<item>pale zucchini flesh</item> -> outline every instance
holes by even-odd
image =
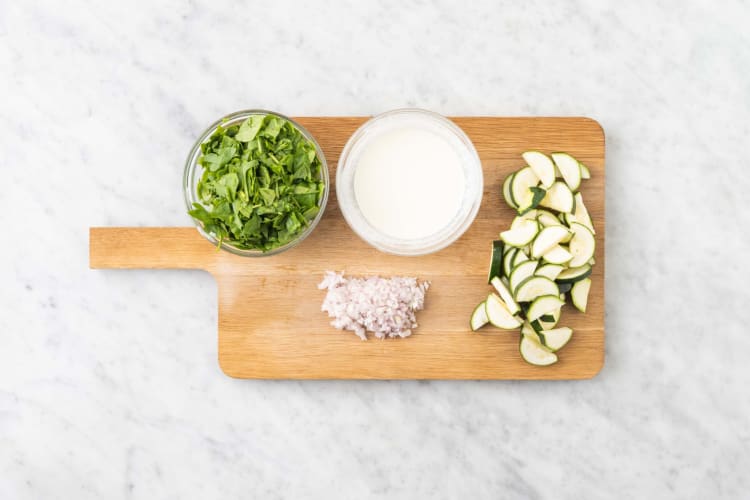
[[[525,361],[533,365],[540,366],[548,366],[555,363],[558,359],[556,354],[550,351],[540,344],[528,336],[521,336],[521,339],[519,347],[520,354]]]
[[[573,193],[567,185],[564,182],[558,181],[552,184],[547,190],[544,198],[541,200],[540,205],[560,212],[569,213],[573,212],[575,201]]]
[[[517,314],[520,310],[520,306],[518,304],[514,299],[511,293],[503,282],[498,278],[496,277],[491,280],[491,283],[496,290],[505,304],[509,312],[513,315]]]
[[[513,269],[511,273],[509,282],[510,284],[510,290],[515,293],[516,288],[525,280],[531,276],[534,275],[539,261],[529,260],[520,264]]]
[[[541,296],[548,295],[555,295],[559,294],[559,290],[557,284],[553,281],[547,278],[539,276],[531,276],[519,284],[515,292],[515,299],[519,302],[530,302]]]
[[[490,294],[485,301],[485,308],[488,320],[493,326],[503,329],[513,329],[517,328],[521,325],[521,321],[512,314],[510,312],[500,298],[494,294]]]
[[[555,182],[555,165],[550,157],[538,151],[525,151],[522,155],[526,162],[533,171],[545,189],[550,187]]]
[[[552,153],[551,156],[563,179],[570,189],[574,192],[578,190],[581,182],[581,170],[579,162],[569,154],[565,153]]]
[[[573,236],[569,244],[569,250],[572,256],[569,262],[569,267],[578,267],[589,262],[589,260],[594,257],[595,247],[595,239],[593,234],[585,225],[575,222],[569,225]]]
[[[472,331],[476,331],[484,326],[489,323],[486,311],[486,302],[484,301],[477,305],[472,314],[470,321],[470,326]]]
[[[516,228],[500,233],[500,238],[507,244],[514,247],[522,247],[530,243],[534,238],[538,232],[538,223],[533,220],[524,220],[518,224]]]
[[[516,208],[528,204],[528,200],[533,197],[533,195],[530,190],[531,187],[537,187],[539,180],[538,176],[535,173],[530,167],[525,167],[516,172],[510,184],[509,188],[511,199]]]
[[[559,295],[555,294],[553,295],[546,295],[537,297],[531,304],[526,312],[527,320],[529,321],[533,321],[545,314],[548,314],[560,309],[564,304],[564,300],[561,299]]]
[[[544,264],[536,269],[534,273],[539,276],[543,276],[552,280],[556,280],[559,275],[564,271],[565,267],[561,265],[555,264]]]
[[[571,328],[567,327],[561,327],[559,328],[540,331],[539,335],[544,346],[551,350],[554,353],[566,345],[571,338],[573,332]]]
[[[532,244],[532,258],[539,258],[543,256],[554,247],[558,245],[569,233],[568,229],[561,225],[544,227],[536,236]]]
[[[572,287],[570,294],[573,305],[580,311],[584,313],[586,312],[588,297],[591,285],[591,278],[585,278],[585,279],[575,282]]]
[[[559,245],[557,245],[543,255],[543,260],[548,263],[555,264],[567,264],[573,257],[571,253],[563,247]]]

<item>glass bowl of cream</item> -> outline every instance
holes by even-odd
[[[483,190],[483,173],[480,159],[471,140],[455,123],[436,113],[419,109],[398,109],[378,115],[367,121],[350,137],[339,159],[336,177],[336,193],[343,216],[354,232],[372,246],[384,252],[407,256],[423,255],[439,251],[453,243],[470,227],[480,207]]]

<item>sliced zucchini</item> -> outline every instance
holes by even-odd
[[[532,194],[530,198],[528,197],[524,198],[524,204],[518,207],[518,212],[521,216],[536,208],[540,204],[541,200],[545,197],[546,193],[544,189],[537,187],[528,188]]]
[[[561,309],[557,309],[551,313],[545,314],[536,319],[529,322],[532,327],[537,332],[554,328],[557,324],[561,316]]]
[[[518,250],[513,259],[511,267],[511,274],[513,270],[513,269],[522,263],[527,261],[530,259],[529,258],[526,254],[523,248]]]
[[[510,247],[505,247],[505,253],[503,259],[503,272],[504,276],[509,276],[511,272],[513,259],[515,255],[519,250],[518,248]]]
[[[530,276],[519,284],[515,290],[515,299],[519,302],[530,302],[538,297],[548,295],[559,295],[559,290],[557,284],[553,281],[547,278],[539,276]]]
[[[490,283],[493,278],[502,274],[503,253],[504,247],[502,240],[494,240],[492,246],[491,260],[488,275],[488,283]]]
[[[569,154],[565,153],[552,153],[551,156],[563,179],[570,189],[575,192],[579,189],[581,181],[581,170],[579,162]]]
[[[525,151],[522,155],[526,162],[541,182],[542,186],[546,189],[553,185],[555,178],[555,165],[551,159],[546,155],[537,151]]]
[[[528,220],[523,220],[518,224],[516,228],[500,233],[500,238],[507,244],[514,247],[523,247],[531,242],[538,232],[538,224],[536,221]]]
[[[513,329],[517,328],[521,325],[521,321],[511,314],[501,299],[493,293],[490,293],[485,303],[486,315],[487,315],[489,323],[496,327],[504,329]]]
[[[513,204],[517,207],[525,206],[529,204],[529,199],[533,198],[533,194],[530,190],[531,187],[536,187],[539,182],[539,178],[530,167],[524,167],[515,173],[509,187],[510,194]]]
[[[539,258],[546,254],[550,250],[561,242],[569,233],[568,229],[561,225],[544,227],[536,236],[532,244],[532,252],[531,257],[535,258]]]
[[[560,294],[564,294],[570,291],[572,287],[572,283],[558,283],[558,287],[559,291]]]
[[[578,267],[587,263],[594,256],[595,248],[595,239],[593,233],[584,225],[580,223],[574,222],[569,226],[573,236],[569,244],[569,250],[572,255],[572,259],[568,262],[570,267]]]
[[[557,264],[545,264],[535,269],[537,270],[533,273],[539,276],[543,276],[548,278],[552,280],[556,280],[560,273],[561,273],[565,270],[564,266]]]
[[[559,273],[556,279],[557,283],[571,283],[571,284],[586,278],[590,275],[592,271],[592,267],[588,264],[584,264],[583,266],[572,268],[566,269]]]
[[[494,277],[491,282],[492,286],[496,289],[507,308],[509,312],[513,315],[517,314],[520,310],[518,303],[514,299],[508,288],[499,278]]]
[[[506,202],[511,208],[516,209],[518,208],[514,202],[511,196],[510,190],[510,186],[515,173],[506,176],[505,180],[503,184],[503,188],[502,190],[503,196]]]
[[[555,226],[561,226],[562,222],[556,217],[550,213],[546,211],[542,213],[538,213],[537,217],[537,221],[544,227]]]
[[[582,224],[588,228],[593,234],[596,234],[592,221],[588,212],[583,202],[582,194],[576,192],[575,199],[576,204],[574,213],[569,222],[578,222]]]
[[[574,211],[575,203],[574,195],[568,186],[564,182],[558,181],[552,184],[547,190],[545,197],[541,200],[540,205],[560,212],[571,213]]]
[[[575,307],[585,314],[586,310],[588,297],[591,285],[591,278],[586,278],[574,283],[570,293],[571,299]]]
[[[579,162],[579,164],[581,172],[581,178],[584,179],[590,179],[591,175],[590,171],[587,166],[586,166],[582,163]]]
[[[514,218],[514,221],[519,218],[522,219],[531,220],[535,220],[537,219],[538,211],[537,209],[532,209],[523,214],[519,214],[518,216]],[[512,229],[512,225],[511,223],[511,227]]]
[[[554,329],[544,330],[538,334],[541,338],[542,344],[554,353],[566,345],[571,338],[573,332],[571,328],[567,327],[563,327]]]
[[[518,285],[526,279],[534,274],[538,264],[538,261],[533,260],[529,260],[520,264],[513,269],[511,273],[509,282],[510,286],[509,287],[511,291],[515,291]]]
[[[542,338],[537,331],[532,328],[529,322],[525,322],[521,328],[521,332],[522,336],[528,336],[533,340],[541,344],[544,342]]]
[[[548,366],[555,363],[558,359],[556,354],[550,351],[540,344],[540,343],[533,340],[528,336],[522,335],[519,346],[519,350],[521,355],[525,361],[533,365],[540,366]]]
[[[552,264],[565,264],[569,262],[573,257],[571,253],[563,247],[559,245],[557,245],[543,255],[543,260]]]
[[[548,314],[560,309],[565,303],[555,291],[556,294],[539,296],[533,300],[526,313],[527,319],[529,321],[533,321],[545,314]]]
[[[475,308],[471,316],[470,322],[470,326],[472,331],[476,331],[486,325],[489,321],[486,311],[486,301],[483,301]]]

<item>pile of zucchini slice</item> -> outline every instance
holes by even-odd
[[[570,328],[557,326],[567,294],[576,308],[585,314],[591,282],[590,276],[595,260],[595,230],[579,190],[582,180],[590,178],[590,170],[568,153],[553,153],[549,155],[536,151],[528,151],[522,154],[527,165],[507,177],[502,187],[504,200],[518,213],[508,230],[500,233],[500,239],[493,242],[488,282],[496,289],[473,310],[470,322],[471,329],[475,331],[489,324],[502,329],[520,329],[521,334],[519,348],[521,356],[529,363],[540,366],[550,365],[558,361],[556,352],[569,342],[573,332]]]

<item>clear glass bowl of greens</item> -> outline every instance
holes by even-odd
[[[269,256],[290,249],[305,239],[314,229],[322,217],[329,193],[329,174],[323,151],[309,132],[298,123],[281,114],[264,110],[246,110],[230,114],[215,122],[202,133],[191,150],[185,165],[183,183],[186,206],[200,233],[208,240],[222,249],[241,256]]]

